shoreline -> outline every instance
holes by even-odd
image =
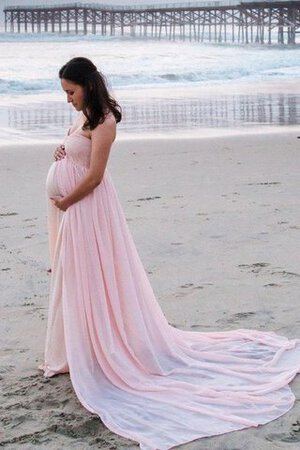
[[[136,133],[125,133],[119,132],[115,143],[135,143],[167,141],[176,142],[184,140],[190,141],[219,139],[228,138],[240,138],[248,136],[257,136],[284,135],[294,135],[296,140],[300,134],[300,125],[291,125],[281,126],[256,124],[252,126],[245,125],[245,127],[227,128],[200,128],[196,130],[178,130],[175,132],[172,130],[165,131],[164,133],[152,133],[148,132]],[[33,140],[20,140],[11,142],[2,140],[2,151],[12,148],[18,148],[34,147],[40,150],[41,147],[56,146],[60,141],[60,137],[63,138],[63,134],[56,139],[42,139],[41,141]]]
[[[117,140],[127,142],[149,140],[156,140],[199,139],[211,139],[228,137],[252,135],[284,134],[293,133],[300,136],[300,129],[298,124],[276,125],[269,123],[245,123],[244,125],[223,127],[205,127],[180,129],[168,128],[164,130],[153,130],[149,131],[145,130],[139,132],[119,130]],[[63,140],[67,127],[57,129],[57,137],[40,134],[25,136],[20,135],[14,136],[11,134],[10,130],[0,129],[0,139],[2,149],[10,146],[22,147],[30,145],[38,147],[49,145],[57,145]]]
[[[181,329],[206,332],[245,328],[274,331],[291,339],[300,337],[300,323],[297,318],[300,278],[298,247],[300,228],[299,198],[300,184],[298,169],[300,161],[299,142],[300,126],[283,133],[269,133],[216,137],[190,138],[117,140],[112,150],[108,166],[136,245],[156,296],[170,324]],[[3,424],[0,441],[8,450],[15,450],[38,445],[39,449],[54,450],[71,447],[80,450],[86,446],[94,450],[138,450],[135,444],[108,431],[100,421],[79,405],[67,374],[46,381],[36,368],[42,359],[47,315],[49,277],[47,273],[48,263],[46,205],[44,190],[45,180],[52,159],[53,145],[3,146],[0,167],[3,183],[0,219],[1,233],[1,279],[2,293],[0,307],[2,320],[1,331],[0,373],[2,385],[0,413]],[[239,448],[241,439],[247,443],[246,449],[267,450],[286,449],[286,441],[292,450],[296,450],[300,438],[297,423],[300,412],[300,381],[298,376],[291,384],[298,401],[290,412],[264,426],[204,439],[181,446],[181,450],[219,450],[223,448]]]
[[[249,82],[231,82],[201,86],[193,85],[153,88],[116,90],[115,94],[123,109],[123,119],[118,127],[119,138],[127,140],[134,139],[170,138],[174,135],[178,138],[190,136],[194,137],[225,136],[229,135],[288,131],[289,127],[297,127],[300,122],[300,85],[294,80],[285,80],[283,84],[275,80],[261,83]],[[12,96],[7,104],[6,96],[0,96],[0,140],[4,145],[11,144],[23,145],[27,143],[54,143],[60,141],[74,119],[76,113],[66,102],[62,93]]]

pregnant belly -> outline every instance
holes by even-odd
[[[74,164],[71,160],[66,157],[58,161],[53,162],[49,169],[46,181],[46,189],[48,197],[59,196],[65,196],[69,194],[76,186],[86,175],[88,169],[84,167]]]
[[[54,162],[50,167],[48,173],[46,181],[46,190],[48,197],[56,196],[60,196],[63,195],[60,191],[59,186],[57,180],[57,176],[58,162]]]

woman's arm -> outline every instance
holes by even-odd
[[[52,199],[55,205],[60,209],[64,211],[70,206],[83,198],[95,189],[100,184],[107,164],[109,153],[116,134],[116,123],[113,115],[106,118],[103,124],[99,124],[95,129],[91,131],[91,141],[92,145],[90,167],[86,177],[79,183],[71,193],[64,197],[53,197]]]

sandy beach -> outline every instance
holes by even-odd
[[[108,166],[139,252],[158,300],[170,324],[179,328],[196,331],[229,330],[243,328],[274,331],[290,338],[300,338],[299,296],[300,278],[299,242],[300,230],[300,213],[299,204],[300,128],[295,126],[289,128],[259,131],[254,129],[247,133],[216,137],[184,137],[122,139],[116,142],[112,150]],[[1,205],[0,216],[1,238],[1,285],[0,416],[0,446],[8,450],[23,449],[138,450],[137,444],[108,431],[98,418],[85,410],[76,398],[68,374],[46,380],[36,368],[42,362],[46,327],[49,280],[48,265],[46,196],[44,187],[47,170],[52,160],[53,144],[5,146],[1,150]],[[183,450],[299,450],[300,436],[300,376],[290,384],[296,397],[295,406],[286,415],[264,426],[199,440],[179,448]]]

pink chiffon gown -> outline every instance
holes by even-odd
[[[267,423],[281,416],[292,407],[295,398],[288,385],[300,369],[300,340],[290,340],[275,333],[244,329],[220,332],[193,332],[179,330],[169,325],[158,304],[135,246],[109,172],[106,168],[102,182],[94,191],[62,213],[49,200],[49,238],[52,273],[51,277],[50,300],[44,364],[40,367],[47,378],[68,371],[78,399],[87,410],[98,415],[106,426],[115,433],[138,442],[142,450],[165,450],[193,440]],[[47,177],[47,192],[49,196],[68,194],[88,172],[92,142],[78,131],[65,137],[66,158],[52,164]]]

